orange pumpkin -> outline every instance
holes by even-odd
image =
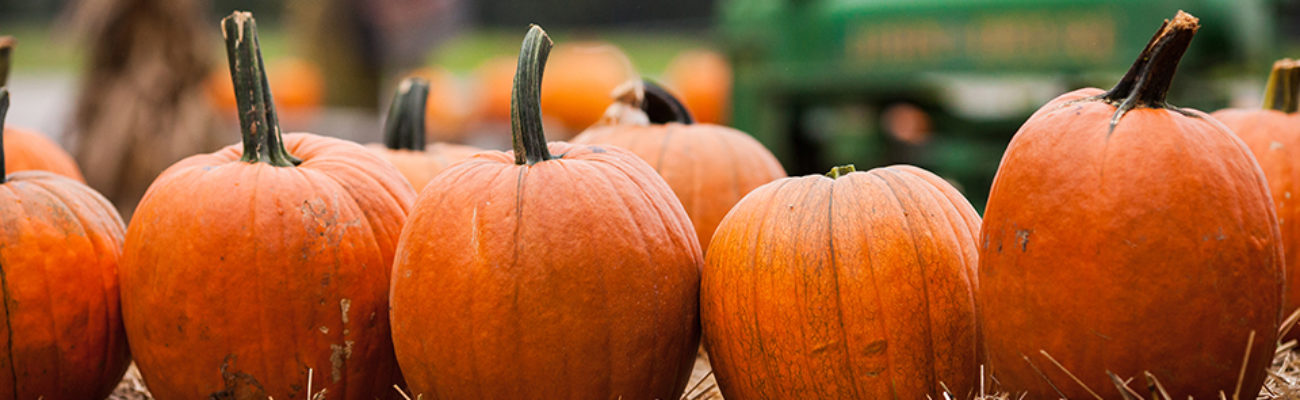
[[[1173,398],[1218,398],[1221,390],[1230,398],[1258,394],[1275,349],[1283,290],[1282,257],[1278,226],[1263,173],[1245,145],[1218,121],[1199,111],[1169,106],[1164,100],[1178,62],[1199,26],[1197,19],[1181,11],[1160,29],[1122,80],[1109,91],[1092,88],[1076,90],[1051,100],[1028,119],[1012,139],[993,182],[981,231],[978,299],[991,373],[1010,393],[1028,392],[1028,398],[1125,398],[1116,382],[1136,378],[1135,391],[1146,384],[1145,373],[1153,374]]]
[[[635,70],[625,54],[617,47],[611,44],[598,42],[580,42],[557,46],[548,63],[552,71],[546,75],[543,85],[549,89],[542,93],[542,108],[561,122],[568,132],[579,132],[595,123],[600,119],[609,103],[611,93],[621,84],[629,80],[638,78]],[[556,136],[563,140],[573,135],[569,134]]]
[[[84,183],[84,178],[79,168],[70,155],[55,143],[41,134],[12,126],[6,126],[3,133],[4,139],[4,150],[7,154],[4,167],[11,172],[27,170],[40,170],[47,171],[73,179]]]
[[[319,67],[303,59],[287,57],[271,61],[265,71],[272,85],[270,90],[275,96],[276,105],[283,113],[290,114],[293,118],[306,119],[313,115],[323,103],[325,79]],[[232,85],[230,72],[221,68],[214,68],[208,79],[208,94],[221,113],[234,114],[238,108],[236,96],[230,89]]]
[[[574,139],[574,143],[614,145],[631,151],[650,164],[665,179],[685,208],[693,223],[702,248],[707,249],[715,228],[736,202],[757,187],[787,175],[775,156],[757,141],[743,132],[724,126],[694,122],[689,111],[667,91],[650,81],[625,86],[616,103],[607,110],[605,122],[592,127]]]
[[[117,267],[121,254],[125,227],[113,206],[102,196],[84,184],[44,171],[24,171],[6,175],[4,150],[0,150],[0,302],[0,337],[6,337],[0,365],[0,399],[43,398],[47,400],[105,398],[117,384],[130,363],[120,312]],[[9,105],[9,93],[0,86],[0,126]]]
[[[367,147],[395,166],[417,192],[426,186],[432,178],[453,163],[477,153],[479,149],[469,146],[441,143],[425,146],[424,118],[425,100],[430,90],[430,82],[420,77],[409,77],[402,82],[394,97],[385,127],[385,141],[383,145],[370,143]]]
[[[544,399],[557,397],[587,399],[676,399],[684,392],[698,344],[698,282],[702,256],[688,218],[666,183],[636,156],[618,148],[544,142],[538,98],[550,39],[534,25],[524,40],[515,90],[514,153],[481,152],[439,174],[421,194],[400,239],[392,290],[393,337],[400,364],[413,393],[441,399]]]
[[[326,390],[331,399],[394,398],[400,378],[392,351],[387,315],[390,269],[397,238],[414,194],[395,168],[356,143],[304,133],[281,136],[262,66],[252,14],[236,12],[222,21],[239,104],[243,143],[209,154],[188,157],[169,168],[151,185],[136,210],[128,231],[121,271],[123,312],[132,352],[149,389],[157,399],[239,398],[306,399],[309,378],[316,392]]]
[[[671,60],[664,73],[665,83],[680,95],[681,101],[690,109],[697,120],[704,123],[725,124],[730,120],[730,102],[733,77],[730,64],[723,55],[709,49],[690,49],[680,53]]]
[[[463,140],[465,135],[477,118],[477,110],[475,102],[454,73],[442,68],[421,68],[414,71],[409,75],[421,77],[429,82],[426,116],[426,129],[428,138],[436,142],[458,142]]]
[[[42,170],[65,176],[84,183],[84,177],[72,157],[58,145],[41,134],[15,127],[7,127],[0,123],[4,146],[1,150],[8,154],[0,167],[9,172],[28,170]],[[0,36],[0,88],[6,85],[11,63],[11,55],[16,42],[11,36]]]
[[[1284,316],[1300,308],[1300,221],[1300,197],[1294,200],[1292,196],[1300,196],[1300,152],[1291,151],[1300,148],[1300,115],[1297,111],[1300,101],[1300,64],[1290,59],[1277,61],[1270,76],[1263,109],[1230,109],[1218,111],[1212,115],[1235,133],[1244,141],[1259,163],[1267,179],[1279,224],[1285,257],[1289,285],[1284,296]],[[1300,329],[1290,329],[1288,336],[1283,340],[1300,339]]]
[[[756,189],[737,204],[718,227],[708,252],[701,288],[701,313],[706,347],[723,396],[730,399],[789,398],[862,399],[898,398],[907,399],[939,398],[945,387],[960,398],[975,388],[980,366],[975,305],[978,216],[965,198],[942,179],[917,167],[893,166],[855,173],[851,166],[834,168],[829,175],[781,179]]]
[[[488,59],[475,70],[474,77],[478,95],[477,100],[479,112],[485,120],[501,122],[510,122],[511,93],[517,60],[513,57],[504,56]]]

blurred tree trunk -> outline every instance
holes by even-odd
[[[378,111],[380,101],[388,98],[388,93],[404,73],[424,64],[431,48],[459,31],[467,20],[465,2],[461,0],[290,0],[287,5],[293,44],[304,51],[303,56],[320,66],[326,81],[326,101],[328,105]]]
[[[146,189],[162,170],[186,156],[212,151],[237,139],[233,134],[219,134],[220,121],[216,119],[203,83],[213,65],[211,57],[215,48],[215,26],[203,14],[204,3],[200,0],[80,0],[74,3],[71,23],[89,48],[87,72],[83,78],[69,138],[75,157],[84,170],[88,183],[111,200],[127,220]]]
[[[318,65],[325,77],[325,103],[331,106],[377,110],[382,61],[380,57],[379,43],[372,25],[358,11],[362,6],[359,2],[350,0],[295,0],[288,3],[293,43],[304,51],[304,56]]]

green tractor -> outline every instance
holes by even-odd
[[[1211,111],[1229,103],[1223,77],[1263,77],[1274,54],[1275,4],[1265,0],[1136,1],[1122,0],[735,0],[721,2],[721,25],[735,73],[732,124],[756,137],[777,155],[792,175],[824,172],[834,165],[855,163],[861,168],[905,162],[925,167],[956,183],[981,210],[1005,145],[1029,114],[1056,95],[1084,86],[1108,88],[1125,71],[1162,22],[1181,8],[1200,18],[1203,26],[1181,67],[1170,102]]]

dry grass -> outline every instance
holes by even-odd
[[[132,363],[126,373],[122,380],[109,397],[108,400],[152,400],[152,397],[145,387],[139,372],[134,363]]]
[[[1256,400],[1300,400],[1300,352],[1295,341],[1290,341],[1278,347],[1263,390],[1257,395]],[[683,400],[723,400],[706,356],[702,352],[696,361],[686,393],[682,396]],[[1125,388],[1128,394],[1124,400],[1172,400],[1159,385],[1159,380],[1149,374],[1144,377],[1144,382],[1123,382],[1117,377],[1111,376],[1117,386]],[[133,364],[108,400],[152,400],[137,370]],[[972,400],[1022,400],[1025,396],[1006,393],[985,393],[982,386],[980,392],[974,396]],[[960,400],[962,399],[945,393],[933,400]],[[326,400],[324,393],[317,393],[313,400]],[[1294,326],[1294,319],[1300,319],[1300,312],[1288,319]],[[412,395],[406,399],[417,400],[421,397]],[[1232,395],[1223,395],[1222,399],[1229,399]],[[1147,393],[1146,397],[1140,393]]]

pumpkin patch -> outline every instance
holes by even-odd
[[[1300,60],[1278,59],[1265,82],[1259,60],[1300,48],[1289,24],[1298,10],[1276,2],[1207,2],[1204,21],[1180,11],[1151,33],[1174,9],[1161,2],[1027,2],[731,1],[642,5],[627,0],[538,2],[258,1],[265,30],[242,10],[221,19],[221,42],[201,22],[211,4],[197,0],[112,0],[10,6],[0,0],[5,29],[24,43],[13,69],[15,38],[0,35],[0,399],[213,400],[657,399],[662,400],[835,399],[1300,400],[1300,129]],[[523,20],[551,21],[557,40],[531,24],[520,43],[508,26]],[[226,64],[211,65],[217,43],[225,43]]]

